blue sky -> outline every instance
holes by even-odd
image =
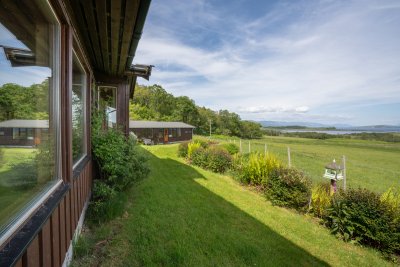
[[[238,113],[243,119],[262,120],[307,121],[326,123],[341,123],[357,125],[380,124],[400,124],[400,0],[318,1],[283,1],[237,0],[216,1],[196,0],[187,1],[175,0],[153,0],[136,56],[135,63],[152,64],[156,66],[149,82],[139,81],[144,84],[159,84],[175,95],[186,95],[195,100],[197,104],[217,110],[226,109]]]

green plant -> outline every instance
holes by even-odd
[[[207,168],[208,160],[208,155],[207,150],[201,147],[198,148],[192,152],[191,161],[191,163],[195,165],[200,167]]]
[[[212,146],[206,149],[202,147],[197,148],[192,154],[191,159],[192,164],[199,166],[203,168],[208,169],[214,172],[221,173],[225,172],[230,166],[232,161],[231,155],[225,150],[216,146]]]
[[[331,203],[330,188],[330,184],[328,183],[324,183],[322,184],[318,184],[313,186],[311,190],[311,197],[310,208],[313,213],[318,217],[322,217],[324,214],[326,210],[330,205]]]
[[[334,197],[332,205],[333,209],[327,209],[327,213],[324,219],[327,226],[332,229],[336,229],[334,220],[338,221],[338,213],[341,217],[341,228],[337,233],[341,234],[346,241],[351,238],[356,240],[363,244],[379,249],[387,255],[400,252],[400,226],[398,222],[398,217],[391,207],[386,203],[381,201],[381,196],[374,192],[364,189],[358,189],[350,189],[346,191],[339,191]],[[343,208],[344,212],[338,210]]]
[[[230,154],[227,151],[216,146],[212,146],[208,149],[207,158],[207,168],[213,171],[213,172],[222,173],[229,169],[232,162],[232,158]]]
[[[193,158],[192,157],[193,152],[200,148],[201,146],[201,144],[196,142],[191,142],[188,144],[188,148],[187,157],[189,159]]]
[[[226,149],[229,153],[229,154],[234,155],[238,153],[239,153],[239,148],[236,144],[230,143],[226,143],[221,146]]]
[[[296,169],[292,168],[286,168],[282,167],[275,170],[269,177],[266,184],[266,197],[275,205],[288,207],[297,209],[298,210],[304,210],[308,203],[311,195],[311,180],[300,171]]]
[[[338,201],[333,201],[332,206],[327,209],[328,214],[326,218],[327,221],[332,233],[336,235],[342,236],[346,242],[351,240],[354,236],[355,224],[351,221],[350,217],[351,210],[344,202]]]
[[[266,155],[258,153],[253,153],[247,156],[239,156],[235,158],[234,162],[235,166],[233,167],[240,181],[244,183],[256,185],[261,185],[265,186],[267,180],[271,173],[275,170],[281,166],[281,162],[273,155],[268,153]]]
[[[179,144],[178,149],[178,156],[183,158],[187,157],[188,153],[188,146],[189,142],[183,142]]]
[[[400,188],[396,188],[393,186],[392,185],[387,191],[382,194],[380,198],[381,202],[386,204],[389,208],[396,216],[396,222],[400,222]]]
[[[146,164],[147,159],[142,154],[138,148],[136,140],[133,136],[126,137],[122,132],[117,129],[102,130],[101,125],[102,118],[101,114],[95,113],[93,117],[92,144],[92,149],[95,162],[97,164],[99,177],[94,182],[91,208],[91,212],[94,218],[104,218],[109,219],[118,213],[114,211],[119,204],[119,193],[128,189],[134,182],[147,176],[149,172],[149,168]]]

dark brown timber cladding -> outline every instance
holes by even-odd
[[[72,233],[75,233],[76,227],[86,203],[89,199],[90,195],[90,185],[92,182],[92,161],[88,161],[77,177],[75,177],[69,190],[64,195],[55,207],[50,216],[44,223],[36,235],[35,234],[29,244],[17,262],[10,262],[5,260],[13,258],[7,253],[0,255],[0,266],[7,266],[15,264],[15,266],[61,266],[64,262],[67,251],[72,241]],[[13,243],[11,243],[9,248],[13,249]],[[75,205],[76,209],[70,209]]]

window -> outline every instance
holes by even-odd
[[[178,137],[181,137],[181,128],[179,128],[178,127],[177,132]]]
[[[80,62],[75,53],[73,57],[72,90],[72,144],[73,164],[77,164],[86,154],[86,84],[87,80],[86,78],[86,74]]]
[[[13,128],[13,139],[16,140],[22,140],[27,139],[27,129],[25,128]]]
[[[43,139],[33,147],[16,147],[9,143],[0,144],[0,245],[19,227],[44,200],[60,182],[59,146],[59,94],[60,26],[52,10],[45,1],[20,1],[6,0],[1,3],[0,15],[0,123],[10,130],[5,133],[9,135],[8,142],[12,142],[16,139],[33,140],[36,133],[36,128],[27,126],[46,124],[47,140]]]
[[[116,127],[117,110],[116,93],[117,89],[116,87],[104,86],[99,86],[98,89],[98,106],[100,110],[105,112],[106,126],[111,128]]]

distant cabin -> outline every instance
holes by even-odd
[[[0,122],[0,146],[35,146],[40,144],[44,140],[48,140],[49,123],[48,120],[20,120],[14,119]]]
[[[129,125],[130,131],[134,133],[138,138],[139,140],[143,140],[145,144],[150,144],[171,143],[191,140],[193,136],[193,132],[194,126],[181,122],[170,122],[148,121],[130,121]]]

